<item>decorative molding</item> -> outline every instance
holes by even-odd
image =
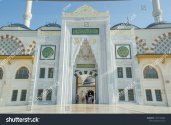
[[[171,48],[169,46],[164,44],[162,45],[163,42],[164,42],[168,43],[167,42],[169,42],[169,41],[166,42],[166,41],[163,41],[164,39],[165,40],[170,39],[171,41],[171,32],[169,32],[167,33],[162,34],[155,39],[154,40],[152,43],[152,47],[150,49],[154,51],[155,53],[155,49],[157,52],[158,50],[156,50],[158,46],[161,45],[161,47],[168,47],[168,49],[169,49]],[[163,50],[165,51],[162,52],[160,53],[166,53],[168,52],[164,52],[167,51],[167,49],[165,48],[163,48]],[[162,48],[158,48],[161,50],[162,51],[162,49]],[[170,45],[171,47],[171,44],[167,43]],[[162,43],[160,42],[162,41]],[[166,46],[163,46],[164,45]],[[170,51],[171,50],[169,50],[169,51]]]
[[[81,43],[81,38],[73,38],[73,40],[72,41],[74,45],[80,45]]]
[[[136,55],[138,62],[139,65],[141,61],[141,60],[148,59],[158,59],[156,60],[163,62],[161,63],[165,64],[167,58],[171,58],[171,54],[169,55],[165,55],[165,56],[161,54],[138,54]],[[164,57],[163,58],[163,56],[164,56]]]
[[[0,60],[4,60],[0,63],[2,64],[5,63],[11,64],[11,61],[16,60],[32,60],[32,63],[34,63],[34,56],[28,56],[22,55],[24,56],[0,56]]]
[[[40,60],[55,60],[56,52],[56,45],[41,45],[40,56]]]
[[[25,54],[27,55],[31,55],[34,51],[36,44],[35,40],[34,42],[33,40],[26,50]]]
[[[90,6],[84,5],[82,6],[77,9],[75,10],[77,11],[72,12],[68,13],[70,12],[65,12],[63,13],[63,17],[80,17],[84,18],[89,17],[105,17],[109,16],[109,12],[108,11],[104,12],[99,12],[97,11],[93,8]]]
[[[137,49],[138,53],[142,54],[147,52],[149,49],[147,46],[146,41],[142,39],[141,39],[137,36],[136,35],[135,39],[137,47]],[[139,47],[139,48],[138,49],[138,47]],[[142,51],[142,52],[141,53],[141,51]]]
[[[131,46],[128,44],[116,44],[115,47],[115,53],[116,59],[131,59],[132,54],[131,56],[132,53],[131,52]]]
[[[78,70],[75,70],[74,75],[75,77],[79,77],[81,75],[85,75],[86,74],[94,77],[98,76],[97,71],[98,70],[86,70],[82,71]]]
[[[88,40],[86,39],[85,39],[82,44],[80,48],[79,52],[77,56],[80,60],[81,59],[85,60],[85,61],[90,59],[91,58],[95,58],[90,45],[89,44]]]
[[[12,35],[7,34],[5,35],[0,36],[0,41],[9,40],[10,40],[17,43],[17,44],[20,49],[22,55],[25,55],[25,49],[24,45],[20,39]]]

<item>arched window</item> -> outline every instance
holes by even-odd
[[[3,71],[1,67],[0,70],[0,79],[3,79]]]
[[[145,68],[143,72],[144,78],[147,79],[158,79],[158,74],[156,70],[157,69],[152,68],[154,67],[148,66],[146,67]]]
[[[28,79],[29,77],[29,70],[25,67],[20,67],[22,68],[18,69],[15,77],[17,79]]]

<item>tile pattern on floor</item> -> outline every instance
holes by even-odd
[[[125,104],[107,105],[98,104],[100,105],[87,104],[89,105],[83,104],[74,104],[72,105],[66,105],[62,106],[56,105],[42,105],[24,106],[14,106],[0,107],[0,113],[39,113],[47,113],[52,114],[50,113],[63,114],[78,114],[76,113],[83,114],[136,114],[157,113],[171,113],[171,107],[152,106],[148,106],[132,104]]]

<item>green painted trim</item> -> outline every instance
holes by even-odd
[[[72,35],[99,35],[99,28],[72,28]]]

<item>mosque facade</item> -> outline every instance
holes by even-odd
[[[35,30],[29,28],[31,16],[30,12],[31,1],[28,1],[25,16],[25,24],[13,24],[6,26],[2,26],[0,29],[0,106],[44,105],[53,105],[82,104],[87,104],[86,95],[89,91],[93,95],[95,104],[107,104],[132,103],[144,105],[167,106],[171,106],[171,51],[171,23],[163,22],[161,17],[162,15],[159,0],[153,0],[153,14],[155,22],[143,29],[129,23],[120,23],[110,27],[110,14],[108,11],[100,12],[89,6],[85,5],[80,7],[72,12],[62,12],[62,25],[52,23],[42,26]]]

